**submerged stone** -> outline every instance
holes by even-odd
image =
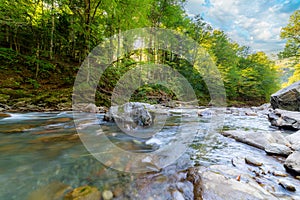
[[[99,200],[101,198],[101,194],[99,190],[95,187],[87,186],[82,186],[77,188],[76,188],[67,194],[65,195],[64,200]]]

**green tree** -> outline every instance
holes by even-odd
[[[284,51],[280,53],[281,56],[286,58],[287,57],[294,57],[298,59],[299,59],[300,53],[300,10],[296,10],[290,17],[288,25],[286,27],[282,28],[280,36],[283,39],[287,39]]]
[[[269,100],[271,94],[275,92],[279,88],[279,84],[278,80],[277,73],[274,62],[270,61],[267,56],[264,52],[259,52],[250,55],[246,58],[242,59],[239,66],[240,70],[239,95],[241,97],[245,100],[248,101],[258,100],[262,102]]]
[[[289,78],[288,82],[283,84],[283,86],[286,86],[300,80],[299,74],[300,74],[299,60],[300,56],[300,10],[296,10],[290,17],[288,25],[286,27],[282,28],[280,37],[283,39],[287,39],[286,40],[285,48],[283,52],[280,52],[279,57],[282,58],[287,58],[291,60],[292,64],[292,68],[294,68],[294,72],[292,76]]]

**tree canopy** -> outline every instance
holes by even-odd
[[[291,62],[292,67],[294,71],[293,75],[289,78],[288,82],[283,85],[288,85],[300,80],[300,69],[299,65],[300,65],[299,61],[300,57],[300,10],[296,10],[290,17],[287,26],[286,26],[282,28],[280,37],[286,40],[286,42],[284,51],[280,52],[279,56],[282,58],[287,58],[292,61]]]

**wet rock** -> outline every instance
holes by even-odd
[[[250,111],[246,111],[245,114],[245,115],[250,116],[255,116],[259,115],[255,112],[251,110]]]
[[[287,170],[292,172],[295,173],[300,174],[300,151],[295,151],[295,152],[289,155],[286,160],[284,164],[284,166]]]
[[[65,117],[60,117],[62,118],[57,118],[48,120],[46,124],[47,124],[62,123],[71,121],[72,119],[73,118]]]
[[[113,197],[113,193],[109,190],[105,190],[105,192],[104,190],[102,194],[103,200],[111,200]]]
[[[152,124],[153,118],[151,114],[150,115],[150,110],[154,110],[154,106],[153,106],[149,104],[136,102],[130,102],[120,106],[112,106],[109,111],[105,115],[103,120],[106,121],[116,121],[116,120],[123,123],[125,128],[125,126],[127,126],[135,128],[137,126],[149,126]]]
[[[291,85],[276,92],[275,94],[271,95],[271,100],[270,102],[273,108],[273,109],[277,109],[277,108],[286,110],[295,111],[300,111],[300,81],[297,82]]]
[[[198,116],[203,117],[211,116],[216,114],[216,112],[214,110],[207,108],[203,109],[198,110],[198,113],[197,111]]]
[[[11,110],[11,109],[8,105],[0,103],[0,112],[7,111],[7,110]]]
[[[241,172],[237,170],[229,168],[230,167],[219,165],[221,166],[212,166],[202,171],[203,187],[203,196],[202,194],[203,199],[209,199],[220,200],[224,199],[237,200],[258,200],[263,199],[272,200],[277,198],[260,186],[252,177],[247,174],[241,174]],[[237,181],[236,178],[239,174],[241,177],[240,181]]]
[[[289,143],[280,132],[276,131],[277,132],[257,131],[251,131],[235,130],[231,130],[229,131],[225,131],[220,134],[224,135],[224,136],[233,138],[238,141],[260,149],[266,150],[265,149],[268,145],[272,143],[276,143],[286,145],[290,145]]]
[[[271,123],[272,126],[274,126],[285,129],[293,129],[300,130],[300,112],[298,112],[288,111],[284,110],[277,109],[272,111],[268,114],[268,118]]]
[[[202,194],[203,192],[202,187],[203,183],[202,182],[202,178],[199,172],[196,168],[190,168],[187,170],[187,174],[186,179],[193,184],[193,188],[194,200],[202,200]]]
[[[1,113],[0,111],[0,118],[12,117],[10,116],[12,115],[5,113]]]
[[[48,185],[42,187],[34,191],[29,195],[27,199],[30,200],[60,200],[63,198],[64,194],[70,190],[71,190],[71,187],[63,183],[59,182],[53,182]]]
[[[64,141],[73,142],[78,142],[80,139],[78,134],[63,134],[65,135],[53,136],[48,136],[39,138],[31,141],[31,143],[52,143]]]
[[[291,148],[296,151],[300,151],[300,143],[297,143],[293,144]]]
[[[290,155],[293,151],[290,149],[292,148],[290,148],[285,145],[275,143],[271,143],[265,147],[265,148],[266,153],[273,155],[277,155],[286,156]]]
[[[185,199],[182,193],[177,190],[171,192],[172,194],[172,199],[179,200],[185,200]]]
[[[58,103],[56,106],[57,109],[55,110],[64,111],[68,111],[72,110],[72,103],[70,102],[61,102],[63,103]]]
[[[116,187],[113,191],[113,193],[114,197],[118,197],[122,195],[124,191],[123,190],[122,188],[118,186],[119,187]]]
[[[29,124],[23,124],[19,123],[21,124],[15,124],[13,127],[13,128],[8,125],[10,124],[6,125],[8,126],[0,125],[4,128],[6,129],[0,131],[3,133],[9,134],[20,133],[21,133],[35,127],[35,125]]]
[[[290,143],[291,144],[293,149],[296,150],[300,151],[299,146],[300,148],[300,131],[298,131],[288,136],[286,136],[286,138]]]
[[[273,170],[272,175],[280,177],[286,177],[289,175],[280,171],[274,171]]]
[[[258,110],[262,110],[260,111],[265,110],[266,110],[271,108],[271,104],[270,103],[266,103],[258,107],[255,108]]]
[[[284,188],[289,191],[295,192],[296,190],[295,186],[290,183],[289,182],[284,180],[280,180],[279,182],[279,186],[280,185]]]
[[[76,103],[78,104],[73,104],[72,108],[74,112],[75,111],[87,112],[92,113],[98,113],[99,111],[98,107],[94,104],[90,103]]]
[[[64,200],[99,200],[101,198],[101,194],[98,190],[97,188],[89,186],[82,186],[77,188],[76,188],[72,191],[65,195]]]
[[[263,163],[259,161],[252,157],[246,157],[245,160],[246,163],[254,166],[262,166],[263,164]]]

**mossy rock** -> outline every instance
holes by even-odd
[[[0,94],[0,103],[8,103],[6,102],[10,99],[10,95],[4,94]]]
[[[77,188],[76,188],[72,191],[65,195],[64,200],[99,200],[101,198],[101,194],[99,190],[95,187],[87,186],[82,186]]]
[[[24,90],[20,89],[16,90],[11,88],[2,88],[1,90],[0,88],[0,93],[5,94],[10,96],[10,98],[14,98],[14,99],[18,98],[22,98],[31,96],[31,94]]]

